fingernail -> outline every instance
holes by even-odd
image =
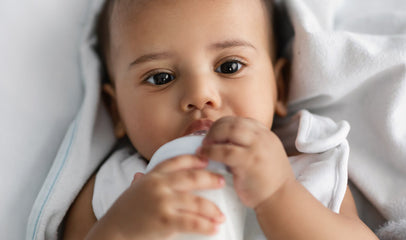
[[[135,174],[133,178],[132,185],[134,183],[144,175],[145,174],[143,174],[139,172]]]
[[[223,213],[219,213],[221,214],[217,217],[216,221],[220,223],[224,222],[225,220],[226,219],[224,214]]]
[[[225,183],[225,180],[223,176],[222,176],[220,177],[219,178],[219,183],[222,187]]]

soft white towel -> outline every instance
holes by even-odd
[[[57,239],[58,228],[64,217],[69,207],[87,180],[111,149],[115,141],[111,122],[109,117],[100,100],[100,63],[93,49],[96,39],[94,32],[94,27],[96,15],[100,10],[104,0],[93,0],[89,3],[87,18],[83,30],[80,48],[80,64],[82,69],[81,76],[84,92],[84,98],[81,107],[74,120],[70,126],[60,147],[57,155],[33,206],[28,222],[26,238],[31,240],[46,239]]]
[[[336,119],[347,119],[353,127],[348,139],[350,144],[349,177],[354,184],[372,204],[382,216],[390,222],[379,232],[381,239],[405,239],[406,230],[404,222],[406,218],[406,72],[406,0],[286,0],[287,8],[295,33],[292,52],[293,63],[292,82],[289,102],[292,110],[306,108],[316,113]],[[362,218],[375,230],[379,229],[382,219],[377,222],[368,214],[361,214]],[[367,204],[359,200],[359,209]]]
[[[55,1],[51,0],[40,1],[24,0],[15,1],[1,0],[0,7],[0,160],[0,239],[9,240],[19,240],[24,239],[29,215],[33,204],[50,168],[68,127],[77,112],[82,100],[82,82],[79,77],[77,45],[83,13],[82,11],[88,4],[86,0]]]

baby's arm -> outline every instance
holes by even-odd
[[[291,182],[282,187],[271,197],[255,209],[259,221],[263,230],[269,239],[331,239],[343,239],[347,240],[354,239],[367,239],[369,240],[378,239],[362,222],[358,217],[353,199],[348,188],[343,203],[340,210],[340,214],[335,213],[326,208],[318,201],[298,182]]]
[[[90,180],[86,183],[70,208],[66,216],[66,221],[64,227],[63,235],[63,239],[73,240],[74,239],[84,239],[86,235],[92,227],[97,221],[92,209],[92,203],[93,191],[95,180],[95,175],[93,175]]]
[[[268,239],[359,239],[377,239],[375,235],[359,220],[351,194],[347,190],[340,214],[336,214],[325,207],[315,198],[296,180],[281,142],[275,134],[258,122],[252,119],[226,117],[215,122],[203,142],[203,146],[198,152],[199,156],[222,162],[229,166],[234,176],[234,185],[238,195],[245,205],[254,209],[262,229]]]
[[[186,232],[210,235],[215,233],[218,225],[224,221],[224,217],[215,204],[192,193],[197,190],[218,188],[224,186],[224,180],[222,176],[205,170],[208,162],[191,155],[183,155],[166,161],[158,165],[149,173],[136,179],[131,185],[117,200],[105,215],[98,222],[94,216],[91,204],[94,182],[94,177],[86,184],[69,211],[65,227],[64,239],[129,239],[134,240],[138,239],[159,240],[167,239],[178,233]]]

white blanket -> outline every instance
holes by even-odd
[[[293,69],[291,88],[289,100],[291,111],[304,108],[321,115],[326,115],[336,120],[347,119],[352,127],[349,137],[351,151],[349,163],[349,177],[385,219],[391,220],[384,229],[377,225],[369,225],[380,230],[381,239],[406,239],[406,192],[405,188],[406,162],[406,71],[406,0],[284,0],[295,31],[295,38],[292,45]],[[110,121],[99,100],[99,62],[92,49],[95,39],[92,31],[95,15],[99,10],[103,0],[93,0],[87,12],[88,19],[85,24],[80,49],[81,78],[83,82],[84,96],[80,110],[68,131],[55,159],[53,165],[32,209],[27,230],[27,240],[56,239],[58,227],[70,205],[85,182],[101,162],[114,143],[114,139]],[[366,215],[362,215],[367,222],[371,219]]]
[[[293,59],[293,75],[290,94],[290,107],[292,111],[305,107],[316,113],[338,119],[347,119],[352,127],[349,137],[351,151],[349,163],[349,178],[385,219],[390,221],[386,227],[378,226],[381,222],[371,218],[370,212],[363,212],[360,205],[361,215],[367,223],[376,230],[380,229],[379,234],[382,239],[406,239],[406,89],[406,1],[402,0],[356,0],[286,0],[288,10],[295,32],[292,55]]]
[[[73,0],[65,1],[43,0],[39,1],[27,0],[0,0],[0,154],[0,239],[9,240],[24,240],[26,227],[33,204],[53,162],[56,154],[68,127],[78,110],[83,99],[82,81],[79,77],[78,47],[79,31],[83,22],[83,16],[88,4],[88,0]]]

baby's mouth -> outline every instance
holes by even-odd
[[[183,136],[190,135],[206,135],[210,128],[213,123],[213,121],[208,119],[200,119],[192,122],[188,127],[184,133]]]
[[[195,132],[194,132],[188,135],[199,136],[203,136],[207,135],[208,131],[209,130],[199,130]]]

